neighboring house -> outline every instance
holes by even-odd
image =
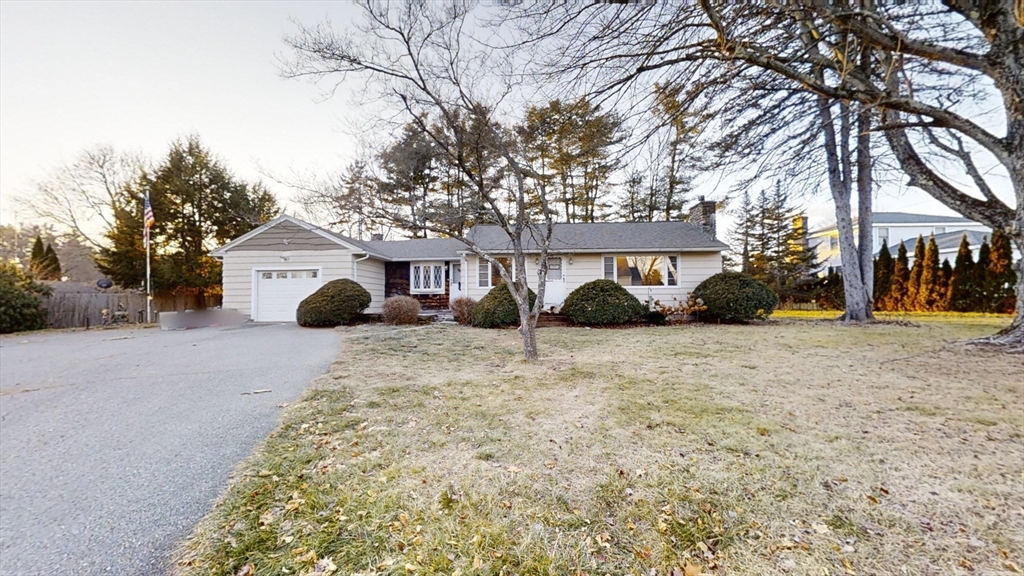
[[[960,236],[966,232],[977,232],[988,237],[992,236],[990,228],[966,218],[894,212],[877,212],[872,215],[872,231],[873,251],[877,256],[884,238],[893,250],[893,255],[901,242],[910,242],[908,252],[912,255],[917,236],[923,236],[926,241],[930,235],[935,235],[937,239],[954,235],[958,246]],[[816,261],[823,270],[828,268],[841,269],[841,260],[836,225],[831,226],[810,232],[808,244],[816,250]],[[859,235],[859,227],[854,220],[854,233]],[[976,251],[980,243],[980,239],[976,246],[972,239],[971,245]],[[957,246],[953,247],[954,257]],[[940,260],[947,256],[942,254]]]
[[[257,228],[210,253],[223,262],[223,307],[236,310],[256,321],[294,321],[298,303],[325,282],[343,277],[357,281],[369,291],[373,300],[367,312],[379,313],[386,297],[403,294],[418,298],[426,309],[446,309],[451,300],[464,295],[478,300],[502,281],[491,265],[471,252],[462,241],[441,238],[388,241],[358,241],[286,215]],[[708,277],[722,271],[721,252],[729,247],[715,238],[714,202],[699,202],[690,215],[695,222],[556,224],[549,252],[545,308],[560,307],[568,293],[583,283],[602,278],[616,280],[641,300],[685,301],[687,293]],[[500,227],[480,224],[471,229],[467,237],[494,257],[511,259],[511,241]],[[525,273],[532,288],[536,290],[538,257],[528,255]],[[526,252],[537,254],[537,244],[527,241]]]

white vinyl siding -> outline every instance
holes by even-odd
[[[274,271],[291,269],[298,270],[318,269],[322,284],[336,279],[353,277],[353,252],[343,249],[337,250],[294,251],[289,252],[273,251],[228,251],[223,257],[222,283],[223,287],[223,308],[236,310],[247,316],[251,316],[254,283],[256,279],[254,270]],[[384,264],[372,258],[358,262],[357,281],[371,293],[372,301],[368,313],[379,313],[384,299]]]
[[[677,285],[645,286],[626,286],[626,290],[638,297],[641,301],[645,301],[650,297],[666,302],[671,302],[673,298],[684,302],[688,292],[692,292],[701,281],[722,271],[722,259],[720,253],[708,252],[706,253],[667,253],[662,255],[668,259],[676,257]],[[570,293],[581,285],[594,280],[605,278],[606,262],[602,254],[561,254],[566,293]],[[481,285],[477,278],[471,283],[466,295],[476,300],[481,298],[491,289]],[[537,273],[527,273],[528,284],[533,290],[537,290]],[[471,257],[467,260],[471,267],[486,275],[486,269]],[[528,261],[532,265],[534,261],[532,256],[528,256]],[[614,280],[614,263],[611,274]],[[611,254],[612,260],[616,256]]]

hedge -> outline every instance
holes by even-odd
[[[370,293],[357,282],[347,279],[341,279],[328,282],[301,302],[297,310],[297,321],[300,326],[313,327],[323,327],[336,326],[351,323],[370,305],[372,299]]]

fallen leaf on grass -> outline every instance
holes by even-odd
[[[824,524],[820,523],[811,523],[811,527],[816,533],[821,534],[825,534],[831,531],[830,530],[829,527]]]
[[[331,558],[327,557],[319,560],[311,570],[302,573],[301,576],[329,576],[337,570],[337,566],[333,562]]]
[[[683,571],[683,576],[700,576],[702,569],[700,565],[695,565],[691,564],[689,560],[687,560]]]
[[[256,389],[258,390],[253,390],[248,392],[244,392],[240,394],[242,395],[253,395],[267,393],[272,392],[272,389]]]
[[[1008,560],[1003,563],[1005,568],[1015,573],[1024,573],[1014,562]]]
[[[243,565],[236,574],[236,576],[255,576],[255,568],[252,563],[248,563]]]

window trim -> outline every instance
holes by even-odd
[[[662,284],[638,285],[620,285],[624,287],[655,287],[676,288],[680,287],[681,258],[679,253],[609,253],[602,255],[602,278],[618,282],[618,259],[636,257],[658,257],[663,259]],[[675,259],[675,266],[674,275],[669,275],[669,267]],[[608,276],[608,259],[611,259],[611,277]],[[670,279],[674,279],[675,283],[670,283]]]
[[[495,287],[494,281],[493,268],[494,264],[477,255],[478,288],[490,289]],[[512,270],[513,279],[517,277],[517,272],[515,266],[515,262],[513,258],[509,256],[492,256],[498,260],[507,260]],[[486,263],[487,276],[485,277],[482,273],[481,267]],[[484,283],[486,277],[486,284]]]
[[[443,294],[445,290],[446,279],[445,262],[441,261],[417,261],[409,263],[409,290],[410,294]],[[430,286],[426,288],[414,288],[415,268],[427,269],[429,273],[428,277]],[[435,286],[433,281],[437,280],[436,271],[437,267],[441,269],[440,285]]]

